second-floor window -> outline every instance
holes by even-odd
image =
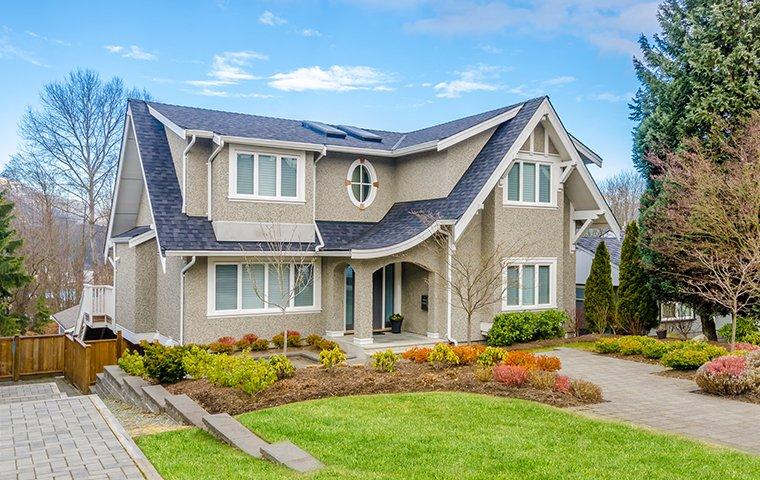
[[[506,201],[510,203],[519,203],[545,205],[550,205],[553,203],[552,194],[552,168],[551,164],[516,160],[510,169],[507,176],[506,193]]]
[[[252,199],[293,201],[302,200],[301,188],[303,172],[303,165],[300,157],[295,155],[249,152],[238,151],[234,154],[230,171],[231,180],[230,185],[232,197],[244,199]]]

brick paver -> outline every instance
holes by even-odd
[[[666,369],[664,367],[614,358],[574,349],[559,349],[555,353],[562,361],[562,372],[573,378],[586,379],[602,387],[605,402],[578,408],[577,410],[608,418],[622,420],[657,429],[680,434],[707,442],[731,447],[760,455],[760,430],[756,426],[760,416],[760,405],[752,404],[701,394],[694,381],[661,376],[653,374]]]
[[[0,479],[94,478],[113,479],[160,479],[160,477],[116,421],[99,398],[95,396],[80,396],[0,405]]]

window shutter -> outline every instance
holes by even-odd
[[[215,286],[215,310],[233,310],[237,309],[237,265],[216,265]]]
[[[268,281],[268,299],[270,308],[289,307],[289,302],[291,290],[290,287],[290,265],[278,265],[270,264],[268,271],[269,276]],[[280,276],[282,274],[282,280]]]
[[[314,302],[313,297],[314,290],[313,265],[309,264],[303,264],[301,265],[294,265],[294,278],[297,283],[296,293],[294,301],[294,307],[304,307],[313,306]]]
[[[277,159],[275,156],[267,155],[259,155],[258,158],[259,167],[258,190],[258,195],[263,196],[276,196],[276,165]]]
[[[547,265],[542,265],[538,267],[538,304],[550,304],[550,267]]]
[[[265,295],[264,265],[258,264],[242,265],[241,295],[242,299],[242,309],[246,310],[251,309],[260,309],[264,307],[263,299]]]
[[[242,194],[253,195],[253,174],[254,166],[253,155],[247,154],[237,154],[237,193]]]
[[[520,163],[515,163],[511,168],[508,174],[507,183],[507,199],[510,201],[519,201],[520,181]]]
[[[551,203],[551,165],[539,165],[539,202],[546,203]]]
[[[522,184],[523,192],[523,196],[522,201],[527,202],[535,202],[535,195],[536,165],[532,163],[523,163],[523,186]]]
[[[297,166],[298,162],[296,158],[290,157],[281,157],[281,196],[286,197],[297,197]]]
[[[522,284],[523,290],[522,301],[522,305],[535,305],[535,267],[532,265],[524,265],[522,272]]]

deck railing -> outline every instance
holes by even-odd
[[[107,285],[96,285],[84,284],[82,292],[76,326],[74,333],[77,335],[81,333],[84,325],[91,326],[98,323],[105,323],[113,321],[115,317],[115,303],[113,286]]]

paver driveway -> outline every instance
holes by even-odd
[[[760,430],[757,425],[760,420],[760,405],[752,404],[696,393],[699,389],[693,381],[660,376],[653,373],[667,369],[663,367],[599,355],[575,349],[558,349],[555,353],[562,361],[562,372],[574,378],[589,380],[602,388],[606,402],[577,408],[577,410],[608,418],[628,421],[633,423],[688,436],[711,443],[724,445],[760,455]]]
[[[0,387],[0,397],[19,399],[19,401],[0,404],[0,480],[43,479],[146,479],[157,479],[161,478],[99,398],[94,395],[71,397],[60,394],[55,384],[19,385]],[[39,399],[47,393],[48,399]]]

